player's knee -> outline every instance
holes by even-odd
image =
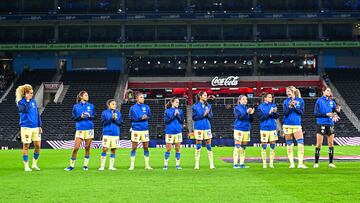
[[[241,144],[235,144],[235,147],[239,149],[241,146]]]
[[[291,139],[287,140],[286,139],[286,144],[289,146],[293,144],[293,140]]]
[[[73,149],[73,153],[77,153],[79,149],[80,148],[76,147]]]
[[[271,145],[270,143],[270,147],[273,151],[274,150],[276,145],[273,143]]]
[[[208,151],[212,151],[212,147],[211,144],[207,144],[206,147]]]
[[[262,144],[262,146],[261,146],[263,150],[266,150],[267,146],[267,144]]]
[[[196,149],[199,150],[201,149],[202,145],[203,144],[196,144]]]

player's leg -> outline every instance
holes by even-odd
[[[88,165],[90,157],[90,152],[92,140],[90,137],[89,139],[85,139],[85,152],[84,161],[83,170],[88,170]]]
[[[276,142],[275,140],[274,140],[270,142],[270,162],[269,164],[270,168],[274,168],[275,151]]]
[[[41,145],[41,141],[35,141],[33,142],[34,144],[34,152],[33,159],[32,168],[37,171],[41,170],[40,169],[37,165],[37,162],[39,158]]]
[[[213,157],[213,153],[211,143],[212,139],[211,138],[206,140],[205,139],[207,151],[208,152],[208,156],[210,167],[210,169],[215,169]]]
[[[250,140],[250,138],[248,134],[247,136],[249,137],[248,139],[245,135],[243,138],[243,140],[240,145],[240,166],[238,167],[243,168],[249,168],[249,166],[246,166],[245,163],[245,158],[246,152],[245,154],[246,147],[248,143]]]
[[[166,170],[168,169],[168,163],[170,155],[171,147],[172,147],[172,143],[166,143],[166,150],[164,156],[164,165],[163,169]]]
[[[105,167],[107,155],[108,147],[103,145],[103,147],[101,155],[101,162],[100,162],[101,164],[99,169],[97,169],[101,171],[105,170]],[[104,145],[104,142],[103,143]]]
[[[336,135],[332,134],[330,135],[329,135],[327,139],[328,143],[329,153],[329,167],[331,168],[335,168],[337,167],[333,164],[334,150],[334,136]]]
[[[306,164],[305,166],[303,161],[304,159],[304,141],[303,134],[302,130],[298,129],[299,130],[294,132],[294,136],[297,142],[298,152],[298,168],[303,168],[303,169],[307,168]]]
[[[28,151],[30,147],[30,143],[23,143],[23,147],[22,152],[24,165],[25,171],[32,171],[30,167],[29,168],[28,152]]]
[[[201,151],[202,145],[202,140],[198,140],[197,138],[196,142],[195,157],[195,168],[193,169],[199,169],[199,164]]]
[[[129,170],[134,170],[135,159],[136,155],[136,151],[138,146],[138,142],[134,141],[132,141],[132,147],[130,155],[130,165]]]
[[[294,160],[293,147],[294,146],[293,142],[293,138],[291,134],[286,134],[284,135],[285,137],[287,149],[287,153],[290,164],[289,168],[295,168]]]
[[[266,131],[260,131],[261,141],[261,155],[263,163],[263,168],[267,168],[267,156],[266,149],[268,144],[269,138],[269,133]]]
[[[168,169],[168,163],[170,155],[171,148],[174,141],[174,139],[175,135],[166,134],[165,138],[166,146],[166,150],[164,154],[164,165],[163,169],[166,170]]]
[[[75,165],[75,163],[77,156],[78,151],[83,140],[84,139],[82,139],[78,137],[76,137],[74,143],[74,147],[72,153],[71,160],[70,158],[70,163],[69,167],[68,167],[63,170],[69,171],[73,170]]]
[[[323,135],[319,133],[317,133],[316,137],[316,141],[315,156],[315,163],[313,167],[316,168],[320,167],[319,166],[318,161],[319,163],[320,152],[321,146],[322,148],[323,139]]]
[[[114,167],[115,163],[116,153],[116,148],[111,148],[110,161],[109,166],[109,170],[116,170],[115,165]]]
[[[239,167],[239,158],[241,145],[242,135],[240,131],[234,130],[234,143],[233,160],[233,167],[234,169],[238,169]]]
[[[177,170],[181,170],[182,169],[180,165],[180,156],[181,158],[180,148],[181,142],[177,142],[176,144],[175,142],[175,147],[176,155],[175,153],[176,163],[176,168]]]
[[[148,142],[143,142],[144,157],[145,163],[145,168],[146,170],[150,170],[152,169],[149,163],[149,142],[147,141]]]

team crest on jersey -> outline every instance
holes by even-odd
[[[266,134],[262,134],[263,137],[266,137]]]
[[[104,142],[107,142],[107,139],[104,139]]]
[[[137,137],[139,135],[136,133],[135,132],[134,137]]]
[[[29,137],[29,135],[25,135],[26,139],[30,138]]]
[[[203,133],[200,131],[198,131],[198,135],[201,135]]]
[[[238,132],[238,136],[241,136],[241,134],[242,133]]]

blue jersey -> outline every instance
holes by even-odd
[[[178,134],[182,132],[182,125],[184,122],[184,115],[182,110],[180,109],[171,107],[171,108],[166,109],[164,113],[164,119],[166,126],[165,132],[168,134],[172,135],[174,134]],[[175,112],[177,109],[179,113],[175,116]]]
[[[35,128],[43,126],[42,125],[42,124],[39,112],[38,111],[36,101],[32,99],[28,102],[27,102],[25,98],[24,98],[20,100],[17,105],[18,105],[20,120],[19,124],[20,124],[21,127],[31,128]]]
[[[294,107],[290,107],[290,104],[292,100],[292,98],[287,98],[289,99],[284,100],[283,105],[283,116],[284,114],[283,120],[283,124],[286,125],[301,125],[301,119],[303,114],[304,116],[304,100],[301,98],[295,97],[294,100]]]
[[[136,103],[137,104],[132,105],[130,109],[129,116],[129,117],[131,121],[132,130],[137,131],[144,131],[149,130],[149,125],[148,120],[149,120],[151,116],[150,107],[148,106],[149,105]],[[147,117],[146,119],[142,119],[142,115],[143,116],[146,115]]]
[[[323,96],[317,100],[315,104],[314,113],[316,117],[316,121],[318,125],[334,125],[334,122],[331,117],[330,117],[325,114],[334,112],[336,108],[336,103],[330,98],[328,98],[324,96]]]
[[[103,135],[110,136],[120,136],[120,128],[122,124],[122,114],[119,112],[121,111],[108,109],[102,112],[102,116],[103,129],[102,131]],[[115,116],[115,118],[113,118],[113,113]]]
[[[270,114],[269,113],[271,108],[275,108],[277,106],[273,103],[267,103],[263,102],[258,108],[258,112],[257,112],[260,122],[260,130],[267,131],[271,131],[276,130],[276,123],[275,119],[279,118],[279,114],[276,112],[275,114],[274,112]]]
[[[206,104],[202,104],[199,100],[199,102],[193,105],[192,108],[192,118],[194,122],[194,129],[197,130],[207,130],[211,129],[211,124],[210,122],[213,116],[211,105],[207,103]],[[207,109],[211,110],[210,111],[205,117],[204,114]]]
[[[76,130],[92,130],[94,129],[94,125],[93,120],[95,120],[96,116],[95,110],[93,105],[88,102],[84,103],[80,102],[73,106],[72,117],[76,122]],[[90,117],[87,115],[86,114],[84,118],[81,117],[83,113],[87,112],[90,116]]]
[[[234,115],[235,119],[234,124],[234,128],[235,130],[244,131],[250,131],[250,127],[251,127],[250,123],[252,122],[252,115],[247,113],[247,108],[245,105],[239,104],[234,109]]]

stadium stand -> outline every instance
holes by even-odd
[[[89,102],[95,106],[95,110],[97,114],[97,118],[95,121],[95,139],[100,139],[102,130],[101,117],[101,113],[106,107],[106,101],[114,97],[117,83],[119,78],[120,72],[116,71],[105,71],[95,70],[93,71],[75,71],[64,73],[60,81],[66,85],[70,85],[66,95],[61,103],[50,102],[46,107],[42,115],[44,130],[43,138],[49,140],[54,140],[58,139],[63,140],[70,140],[74,138],[75,130],[75,121],[72,120],[72,108],[76,101],[77,94],[83,90],[88,91],[89,95]]]

